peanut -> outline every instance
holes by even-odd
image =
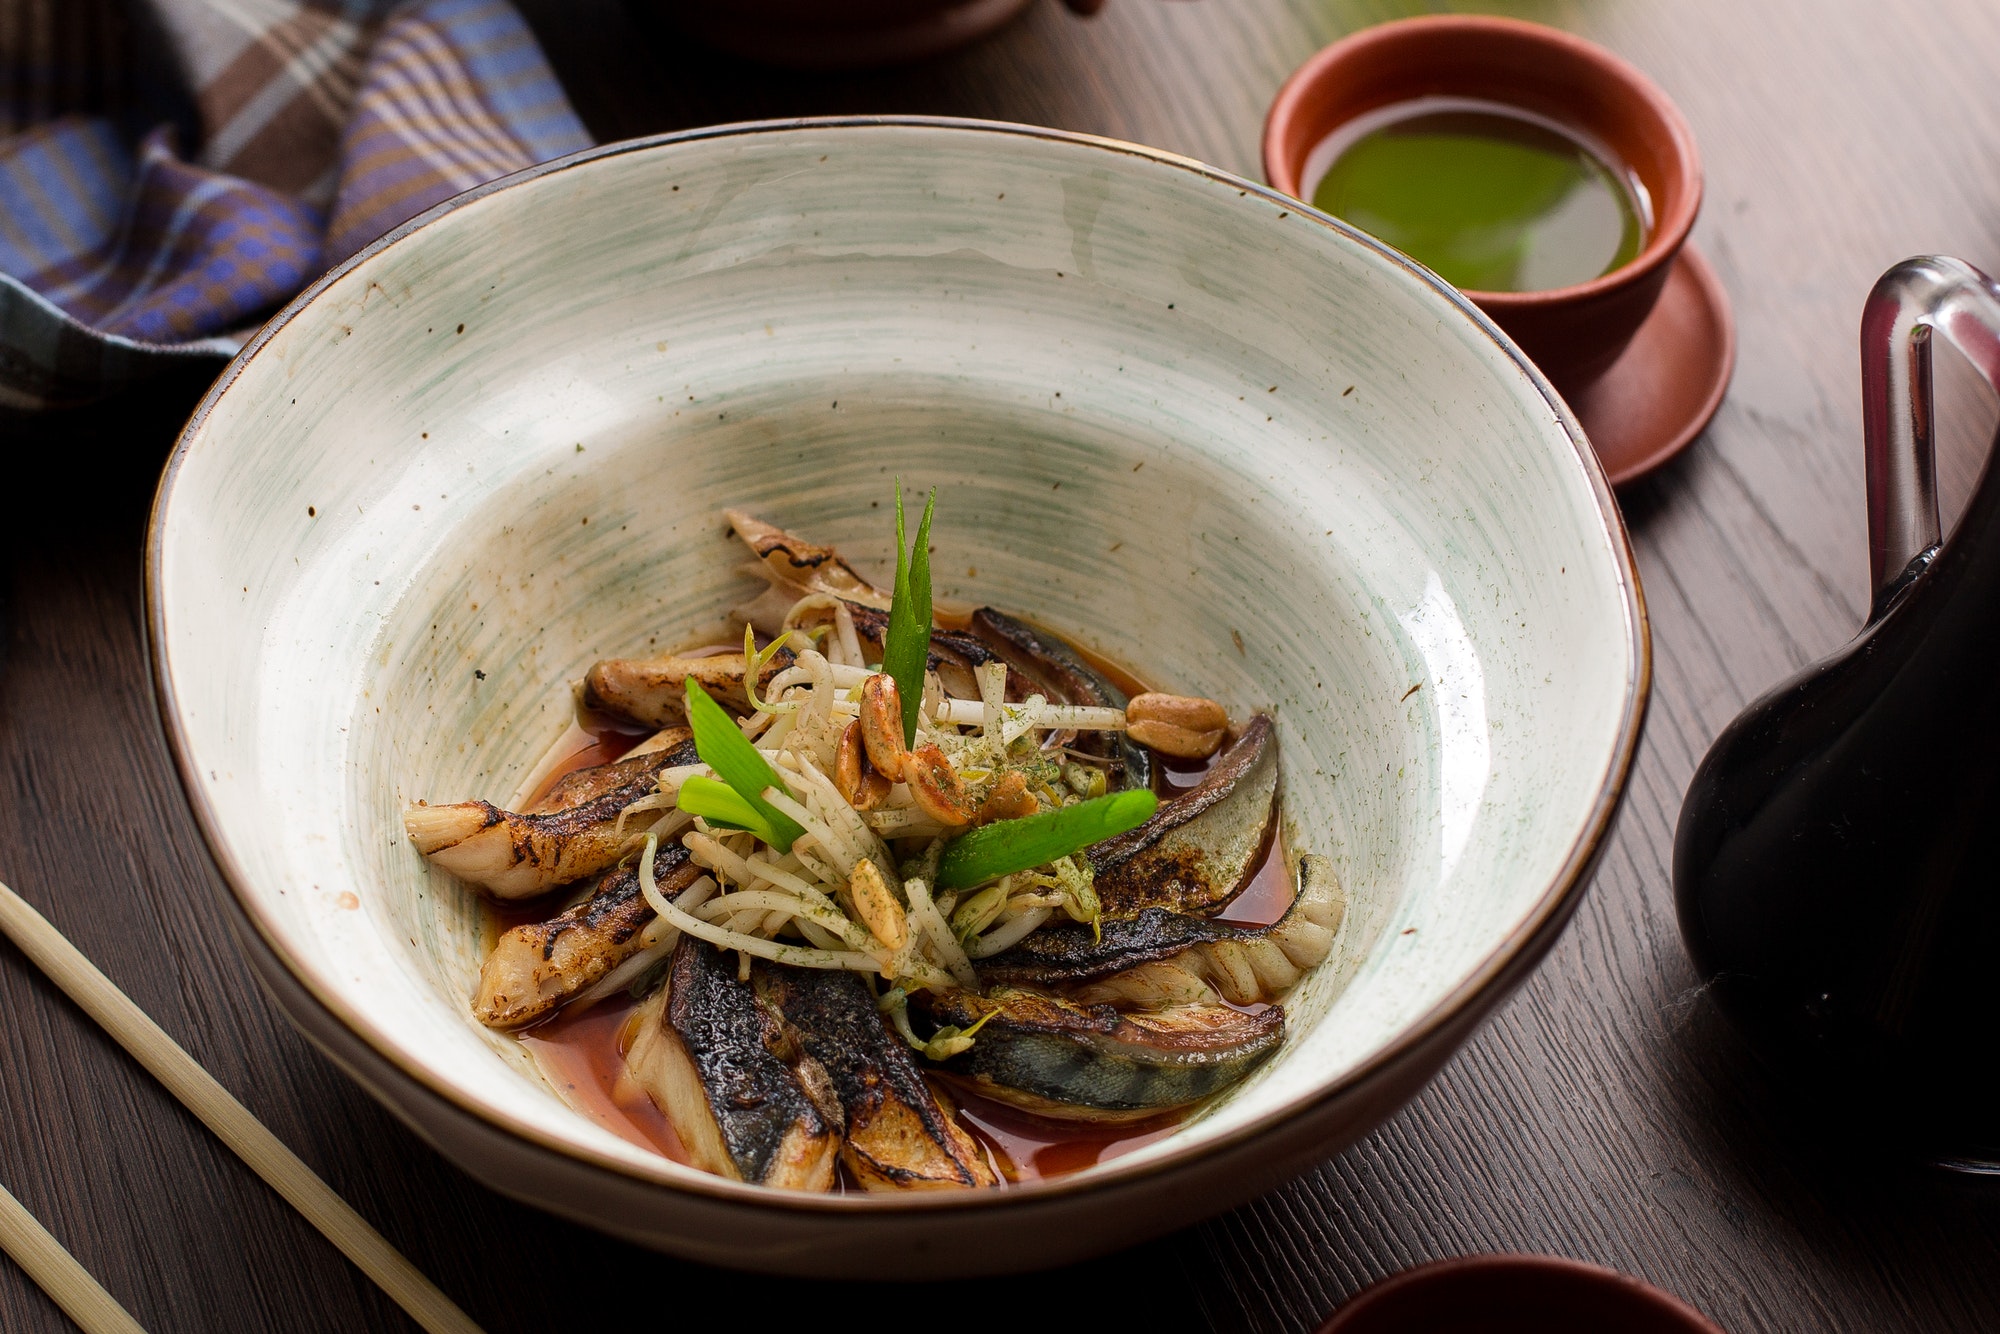
[[[1215,701],[1199,697],[1188,697],[1156,692],[1147,692],[1134,697],[1125,705],[1128,724],[1143,722],[1167,723],[1195,734],[1226,729],[1228,722],[1226,711]]]
[[[972,822],[976,813],[962,783],[947,757],[935,745],[926,745],[906,753],[902,773],[917,807],[937,822],[949,826],[962,826]]]
[[[1225,737],[1225,729],[1221,728],[1198,732],[1176,724],[1152,720],[1142,720],[1128,725],[1127,731],[1131,739],[1159,753],[1181,759],[1207,759],[1218,751]]]
[[[855,912],[869,931],[891,949],[900,949],[908,939],[906,912],[889,889],[875,862],[865,858],[855,864],[847,889]]]
[[[861,736],[869,760],[878,774],[892,782],[904,777],[904,763],[908,753],[904,745],[904,732],[900,696],[894,678],[877,672],[862,683],[859,703]]]
[[[833,779],[838,792],[855,810],[866,811],[875,808],[889,794],[891,782],[874,769],[867,757],[860,720],[856,718],[842,733],[837,749]]]
[[[1041,805],[1029,791],[1024,777],[1017,771],[1010,771],[994,784],[978,807],[974,823],[984,826],[997,820],[1023,818],[1038,813]]]

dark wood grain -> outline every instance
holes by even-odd
[[[1657,681],[1647,735],[1615,837],[1578,918],[1537,975],[1417,1100],[1355,1148],[1236,1213],[1123,1255],[1002,1289],[847,1287],[739,1279],[649,1255],[498,1199],[442,1162],[294,1035],[245,976],[211,903],[217,886],[162,747],[146,680],[139,607],[139,544],[152,478],[190,399],[186,384],[62,420],[0,426],[17,469],[0,495],[0,871],[490,1331],[616,1328],[624,1318],[669,1323],[677,1294],[722,1301],[758,1325],[831,1310],[836,1324],[906,1327],[950,1306],[958,1329],[1085,1326],[1302,1332],[1375,1277],[1430,1258],[1481,1250],[1539,1250],[1612,1264],[1684,1296],[1734,1332],[2000,1330],[2000,1192],[1907,1165],[1854,1132],[1823,1133],[1766,1080],[1697,989],[1673,924],[1668,857],[1682,789],[1709,739],[1748,698],[1852,633],[1866,600],[1855,331],[1861,299],[1877,273],[1905,254],[1939,250],[2000,270],[2000,10],[1983,0],[1550,0],[1489,7],[1582,31],[1642,64],[1680,101],[1703,144],[1709,195],[1696,235],[1735,301],[1742,360],[1722,413],[1690,454],[1624,497],[1653,618]],[[637,7],[542,0],[523,5],[592,131],[607,139],[716,121],[821,112],[917,111],[1039,122],[1153,143],[1255,175],[1261,112],[1281,78],[1318,46],[1354,26],[1433,6],[1357,0],[1118,0],[1087,23],[1048,3],[977,49],[906,71],[810,76],[766,71],[692,49]],[[152,1330],[407,1329],[403,1317],[12,952],[0,948],[0,1176]],[[1945,493],[1955,509],[1983,463],[1995,412],[1963,373],[1946,374]],[[16,1269],[0,1263],[0,1330],[60,1330],[64,1319]]]

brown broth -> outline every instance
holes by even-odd
[[[670,1123],[636,1081],[626,1077],[624,1054],[631,1044],[629,1026],[639,1003],[622,994],[579,1014],[566,1012],[521,1034],[519,1039],[531,1050],[544,1075],[572,1107],[628,1142],[686,1164],[690,1159]]]
[[[959,1120],[986,1150],[1003,1179],[1010,1184],[1055,1179],[1107,1162],[1165,1138],[1177,1129],[1186,1109],[1180,1109],[1144,1121],[1102,1126],[1057,1121],[1020,1111],[974,1093],[959,1080],[941,1081],[958,1110]]]

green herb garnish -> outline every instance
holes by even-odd
[[[968,888],[1003,875],[1035,868],[1143,824],[1157,810],[1157,798],[1149,791],[1135,788],[1018,819],[1000,821],[960,836],[945,847],[937,869],[937,884],[948,891]]]
[[[935,502],[935,487],[930,492],[913,549],[906,549],[902,487],[896,482],[896,530],[897,564],[887,629],[885,633],[882,670],[895,681],[901,704],[905,745],[913,747],[924,688],[932,623],[931,575],[928,547]]]
[[[768,842],[777,843],[776,832],[761,813],[733,788],[716,779],[695,775],[684,780],[675,800],[678,809],[701,817],[712,824],[750,831]]]
[[[739,727],[691,676],[684,683],[686,712],[700,758],[759,819],[761,829],[726,813],[717,817],[750,829],[781,852],[788,852],[794,842],[805,830],[762,797],[763,790],[774,787],[790,796],[791,792],[765,757],[746,738]],[[699,780],[691,778],[684,783],[677,798],[677,807],[708,819],[708,813],[690,804],[716,800],[714,792],[708,787],[699,787],[690,799],[687,786]]]

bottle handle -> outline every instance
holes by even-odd
[[[1932,336],[1942,332],[1996,391],[2000,391],[2000,284],[1961,259],[1922,255],[1896,264],[1877,281],[1864,308],[1860,335],[1872,599],[1869,623],[1879,619],[1934,558],[1942,540],[1936,494]]]

